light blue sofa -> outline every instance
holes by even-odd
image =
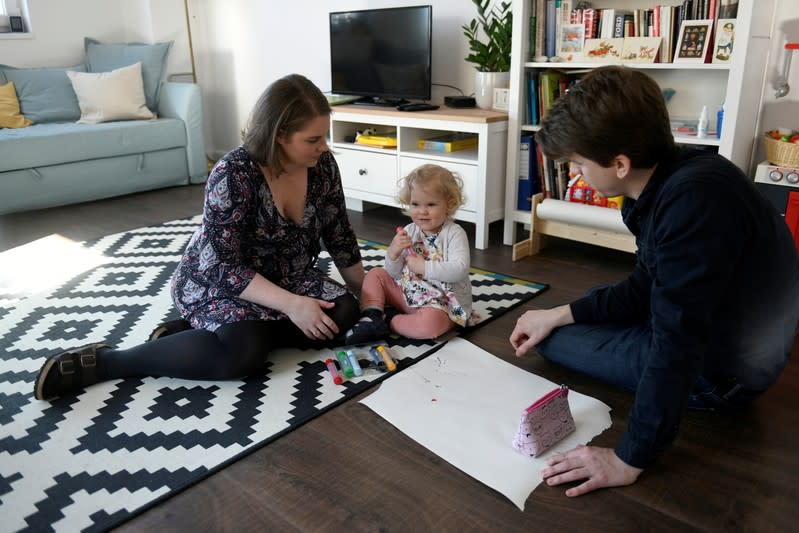
[[[20,105],[23,114],[37,117],[32,126],[16,129],[0,129],[0,214],[50,207],[104,198],[158,188],[204,182],[208,175],[202,129],[202,110],[200,89],[196,84],[167,82],[161,85],[156,119],[107,122],[96,124],[79,124],[75,118],[57,110],[33,109],[34,104],[20,96]],[[50,92],[45,100],[55,106],[66,101],[66,107],[71,107],[70,94],[52,94],[52,91],[72,91],[62,68],[60,72],[57,84],[43,78],[40,71],[34,81]],[[0,70],[0,83],[14,80],[18,91],[26,86],[28,72],[8,67],[7,71]],[[71,97],[77,110],[77,100],[73,92]]]

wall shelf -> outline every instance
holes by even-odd
[[[739,0],[734,53],[730,63],[631,63],[624,66],[644,70],[664,88],[668,87],[677,90],[667,105],[672,118],[696,117],[705,105],[714,117],[716,112],[724,103],[725,112],[721,138],[675,135],[676,143],[713,147],[750,175],[753,171],[752,153],[759,136],[754,130],[767,62],[762,59],[768,55],[769,40],[760,37],[769,34],[771,17],[775,9],[775,0],[759,0],[756,9],[754,0]],[[531,224],[532,213],[516,209],[519,169],[519,140],[522,133],[533,133],[539,130],[539,125],[526,123],[526,73],[551,69],[575,73],[590,70],[606,64],[595,62],[529,62],[529,24],[533,2],[529,0],[516,0],[513,5],[513,33],[508,120],[508,149],[505,205],[504,244],[511,245],[515,243],[518,223]],[[592,3],[595,8],[616,8],[627,9],[650,8],[657,3],[653,0],[606,0]],[[537,249],[528,245],[529,250]]]

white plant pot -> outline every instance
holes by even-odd
[[[485,72],[475,71],[475,79],[474,90],[477,107],[484,109],[491,109],[493,104],[494,88],[509,88],[510,72]]]

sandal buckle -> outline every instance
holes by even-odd
[[[72,359],[59,360],[59,371],[61,375],[72,375],[75,371],[75,365]]]
[[[96,366],[96,354],[80,354],[80,361],[81,367],[86,368],[92,367]]]

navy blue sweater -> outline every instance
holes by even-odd
[[[575,323],[649,323],[652,331],[649,357],[637,389],[626,432],[614,451],[629,465],[645,468],[675,439],[689,393],[700,373],[712,381],[734,378],[744,387],[762,391],[776,380],[790,357],[790,346],[799,316],[799,259],[786,223],[738,168],[720,155],[684,148],[660,164],[637,200],[625,199],[622,212],[625,224],[637,238],[637,266],[627,279],[570,304]]]

